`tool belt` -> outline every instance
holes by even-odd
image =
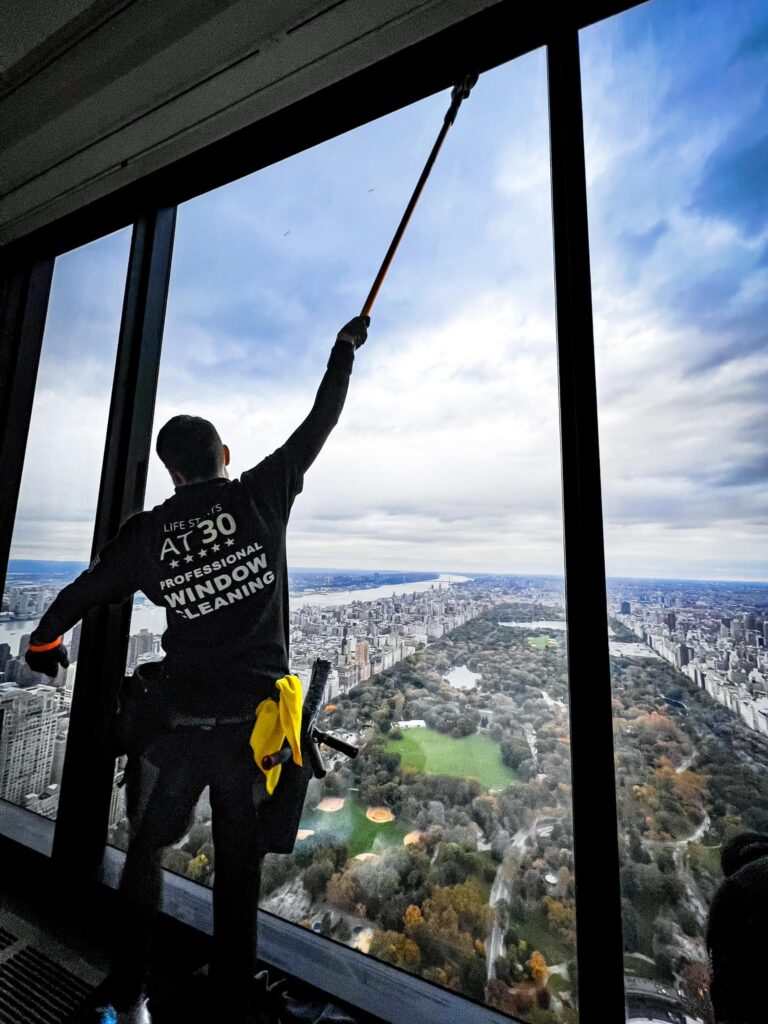
[[[185,728],[212,729],[218,726],[254,723],[254,715],[198,716],[177,712],[169,700],[170,686],[162,662],[139,665],[133,675],[125,677],[121,685],[110,729],[114,756],[128,755],[130,759],[136,758],[162,734]],[[254,762],[252,752],[245,742],[243,754],[253,765],[252,798],[258,821],[258,845],[260,852],[291,853],[294,847],[308,786],[313,773],[309,756],[305,756],[303,766],[289,759],[283,765],[279,784],[271,796],[267,793],[264,775]],[[303,737],[302,753],[307,755],[306,741]]]
[[[252,724],[254,715],[226,716],[194,716],[171,711],[168,721],[168,727],[174,730],[180,728],[197,728],[210,729],[218,726],[238,724]]]

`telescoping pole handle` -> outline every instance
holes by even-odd
[[[321,730],[315,729],[313,735],[317,743],[322,743],[341,753],[350,758],[355,758],[359,752],[359,748]]]
[[[262,768],[266,771],[277,766],[288,762],[292,756],[292,751],[289,745],[276,752],[265,756],[261,760]]]
[[[412,195],[392,240],[361,311],[361,316],[370,316],[372,310],[378,295],[421,194],[447,134],[455,119],[462,101],[468,97],[478,78],[477,72],[472,72],[464,76],[454,87],[451,94],[451,103],[445,115],[443,124]]]
[[[315,733],[304,737],[303,750],[307,757],[314,776],[322,779],[327,773],[318,745],[319,734]],[[292,757],[291,747],[284,747],[280,751],[264,756],[261,761],[262,768],[266,771],[279,765],[288,763]],[[355,747],[355,754],[350,756],[356,756],[357,751]]]

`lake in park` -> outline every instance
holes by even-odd
[[[451,686],[457,689],[467,691],[475,689],[482,678],[480,674],[470,671],[467,666],[459,666],[452,669],[444,678],[449,682]]]

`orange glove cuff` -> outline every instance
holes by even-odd
[[[57,647],[62,643],[62,636],[59,636],[57,639],[46,644],[29,644],[27,649],[34,653],[40,653],[55,649]]]

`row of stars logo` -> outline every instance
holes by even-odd
[[[201,548],[198,552],[198,557],[203,558],[207,556],[208,552],[206,548]],[[193,562],[194,558],[193,554],[189,554],[184,557],[183,562],[188,563]],[[234,545],[235,541],[231,538],[228,538],[225,542],[226,546],[230,547]],[[171,568],[175,568],[179,566],[180,562],[177,560],[171,560],[170,564]],[[210,549],[214,552],[220,550],[221,545],[217,544],[213,544]]]

